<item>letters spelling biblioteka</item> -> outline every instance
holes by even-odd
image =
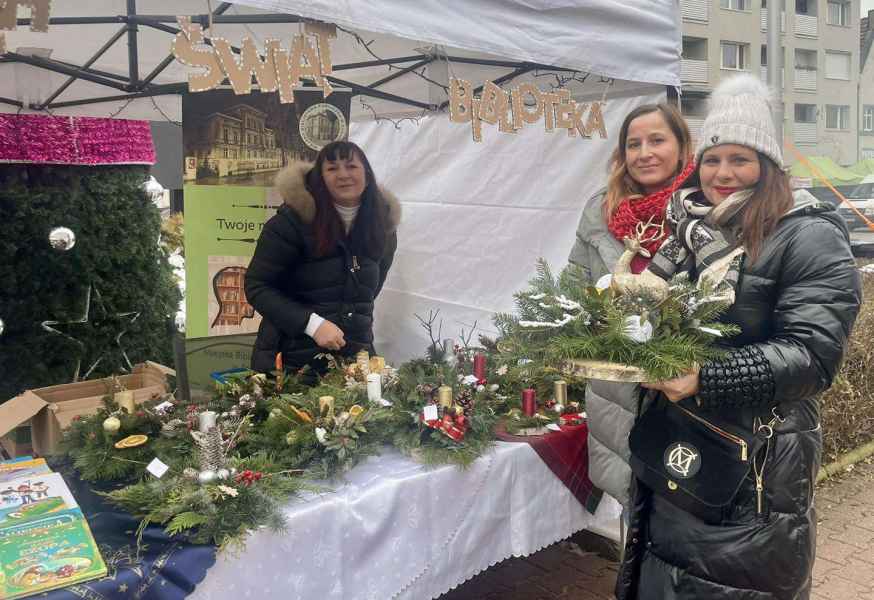
[[[546,131],[565,128],[571,138],[578,134],[585,139],[597,132],[603,140],[608,137],[602,113],[602,102],[578,103],[570,99],[570,91],[566,89],[557,89],[552,92],[544,92],[531,83],[524,83],[514,88],[509,93],[490,81],[485,81],[480,98],[475,97],[472,84],[467,81],[451,77],[449,97],[450,121],[458,123],[471,122],[474,142],[482,142],[482,123],[498,124],[500,132],[513,133],[527,124],[533,124],[543,118]],[[530,96],[534,106],[525,106],[526,96]]]

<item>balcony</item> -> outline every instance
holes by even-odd
[[[795,34],[799,36],[815,38],[818,37],[818,17],[814,15],[795,14],[794,30]]]
[[[817,70],[795,68],[794,75],[794,83],[793,87],[795,91],[812,92],[817,92]]]
[[[767,66],[760,66],[760,77],[763,82],[768,83],[767,70]],[[780,87],[781,89],[785,88],[785,68],[781,68],[780,73]]]
[[[705,119],[703,117],[695,116],[685,116],[692,140],[692,145],[697,146],[699,135]]]
[[[813,123],[793,122],[793,137],[795,144],[802,145],[815,145],[817,142],[817,124]]]
[[[685,59],[681,59],[681,81],[692,83],[707,83],[709,67],[707,60]]]
[[[681,0],[681,16],[684,21],[688,21],[705,23],[709,21],[709,6],[710,2],[707,0]]]
[[[768,29],[768,9],[763,7],[760,11],[760,27],[762,32],[766,32]],[[781,12],[781,33],[785,33],[786,16],[785,12]]]

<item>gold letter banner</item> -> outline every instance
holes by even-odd
[[[523,83],[508,93],[489,80],[484,83],[480,98],[475,97],[472,84],[465,80],[449,78],[449,117],[451,122],[458,123],[470,122],[474,141],[482,142],[482,123],[493,125],[498,124],[499,132],[514,133],[525,125],[535,123],[543,117],[545,130],[549,132],[563,128],[570,137],[580,136],[588,140],[596,131],[603,140],[608,137],[602,113],[602,102],[578,103],[571,99],[570,90],[558,89],[551,92],[544,92],[531,83]],[[528,107],[525,102],[530,99]]]
[[[196,92],[214,89],[227,77],[235,93],[241,95],[251,93],[253,75],[261,91],[266,92],[279,91],[281,103],[294,103],[293,90],[302,79],[310,79],[321,89],[325,98],[333,92],[333,88],[324,76],[333,72],[329,39],[336,38],[336,29],[333,25],[318,23],[307,23],[305,27],[306,34],[293,36],[289,50],[283,49],[280,40],[266,40],[263,59],[254,41],[248,37],[242,39],[239,56],[234,52],[229,41],[223,38],[215,37],[210,39],[211,45],[206,44],[201,25],[192,23],[189,17],[181,16],[177,18],[181,30],[171,44],[171,51],[178,61],[187,66],[200,68],[202,72],[189,74],[189,91]]]

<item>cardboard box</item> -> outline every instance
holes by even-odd
[[[8,457],[12,458],[20,456],[31,455],[33,451],[31,443],[31,434],[29,425],[16,427],[5,436],[0,438],[0,444]]]
[[[29,390],[0,405],[0,437],[6,436],[10,431],[30,420],[31,426],[31,441],[34,453],[43,456],[51,454],[56,450],[63,429],[67,427],[75,416],[85,416],[95,414],[102,405],[102,401],[112,388],[112,378],[104,378]],[[168,392],[167,375],[175,376],[175,371],[153,362],[148,361],[135,366],[131,374],[117,377],[126,389],[133,391],[135,403],[140,403],[154,396]]]

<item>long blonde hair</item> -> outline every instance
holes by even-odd
[[[631,177],[626,164],[626,146],[629,128],[632,121],[638,117],[658,111],[662,116],[677,139],[679,144],[680,158],[676,173],[681,173],[692,157],[692,144],[691,137],[687,124],[679,111],[675,106],[665,103],[643,105],[634,109],[627,115],[622,124],[619,135],[619,142],[611,158],[606,197],[604,203],[605,217],[610,218],[624,198],[645,195],[643,188]]]

